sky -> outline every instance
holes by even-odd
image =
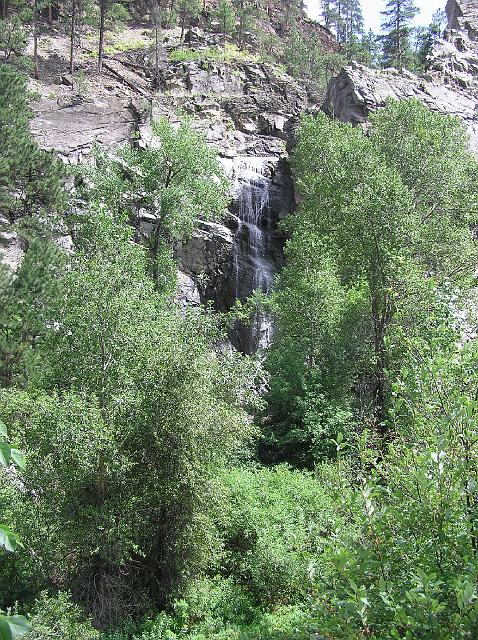
[[[381,17],[380,13],[385,6],[385,0],[361,0],[362,8],[364,16],[366,29],[371,28],[375,33],[380,30]],[[434,12],[438,9],[445,9],[446,0],[415,0],[416,6],[421,9],[415,21],[417,25],[428,25]],[[318,18],[320,14],[319,6],[320,0],[306,0],[309,14],[312,18]]]

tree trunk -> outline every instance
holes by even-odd
[[[3,0],[2,9],[2,19],[6,20],[8,9],[8,0]]]
[[[154,32],[155,48],[155,67],[153,83],[156,87],[159,82],[159,43],[161,15],[161,0],[153,0],[154,3],[152,7],[151,14],[152,24]]]
[[[33,7],[33,50],[34,72],[34,76],[37,80],[39,77],[38,54],[38,5],[37,0],[34,0]]]
[[[107,0],[100,0],[100,13],[99,36],[98,59],[98,70],[101,74],[103,65],[104,42],[104,38],[105,20],[107,8]]]
[[[385,438],[387,431],[385,422],[386,416],[385,410],[386,394],[386,358],[385,337],[390,317],[389,303],[386,294],[384,301],[382,310],[375,294],[372,294],[372,312],[374,331],[374,351],[375,355],[374,378],[374,399],[373,397],[375,423],[381,436]]]
[[[74,74],[75,52],[75,38],[76,22],[76,18],[77,0],[72,0],[71,11],[70,36],[70,74],[72,75]]]
[[[239,29],[239,47],[242,51],[243,48],[244,30],[244,0],[241,0],[240,5]]]
[[[181,16],[181,27],[180,44],[181,48],[184,42],[185,23],[186,21],[186,14],[184,11]]]
[[[53,20],[53,5],[51,1],[48,6],[48,24],[51,25]]]

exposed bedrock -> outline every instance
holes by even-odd
[[[212,222],[201,221],[190,240],[177,248],[179,267],[179,299],[184,304],[194,305],[211,302],[217,310],[228,310],[237,299],[245,300],[255,289],[270,291],[275,276],[282,263],[283,240],[276,223],[294,208],[294,190],[288,159],[288,150],[299,115],[309,105],[306,91],[290,77],[270,65],[238,60],[231,62],[195,61],[167,62],[163,57],[159,91],[152,91],[147,73],[142,73],[139,61],[120,57],[106,60],[104,76],[87,75],[83,86],[52,64],[51,72],[32,87],[40,96],[33,106],[35,116],[32,122],[32,131],[42,147],[57,152],[67,164],[87,161],[95,145],[114,149],[126,143],[134,132],[138,145],[150,144],[150,119],[165,116],[174,123],[187,114],[195,127],[217,151],[231,185],[232,202],[223,219]],[[256,317],[250,330],[239,326],[231,338],[238,348],[249,353],[268,344],[272,332],[268,318]],[[0,238],[6,261],[15,268],[21,259],[21,246],[12,226],[3,225]],[[136,223],[144,228],[151,224],[151,218],[142,211]],[[55,51],[62,46],[52,38],[52,46]]]

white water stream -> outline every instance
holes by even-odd
[[[255,289],[267,293],[271,291],[276,267],[270,254],[271,224],[269,207],[271,182],[270,173],[270,158],[254,157],[243,157],[234,168],[234,194],[237,205],[235,212],[238,218],[235,239],[234,272],[234,292],[236,298],[246,299]],[[259,312],[253,316],[251,327],[240,331],[240,345],[247,353],[268,347],[271,341],[273,329],[271,319],[267,314]]]

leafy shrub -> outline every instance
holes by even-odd
[[[47,592],[42,592],[34,606],[31,619],[32,631],[25,637],[29,640],[99,640],[99,632],[93,628],[80,607],[72,602],[69,593],[61,592],[55,596],[49,596]]]
[[[234,469],[226,472],[223,478],[228,495],[225,517],[222,532],[225,547],[223,562],[225,571],[233,575],[237,582],[246,586],[259,602],[291,604],[308,591],[308,570],[318,559],[328,538],[337,526],[336,518],[330,496],[316,481],[313,475],[292,470],[284,465],[271,469]]]
[[[240,640],[272,640],[308,638],[309,624],[309,613],[305,608],[286,606],[273,611],[265,612],[259,607],[254,607],[250,596],[244,588],[234,583],[233,579],[216,577],[212,579],[204,579],[192,584],[182,599],[174,602],[170,616],[163,612],[155,619],[147,623],[143,631],[135,640],[174,640],[185,637],[189,640],[204,640],[209,637],[218,640],[226,640],[230,638]]]
[[[172,62],[178,62],[198,60],[224,62],[240,61],[247,62],[257,62],[257,57],[249,53],[238,48],[236,45],[227,43],[224,47],[210,47],[203,49],[197,49],[181,48],[173,50],[169,54],[169,60]]]

